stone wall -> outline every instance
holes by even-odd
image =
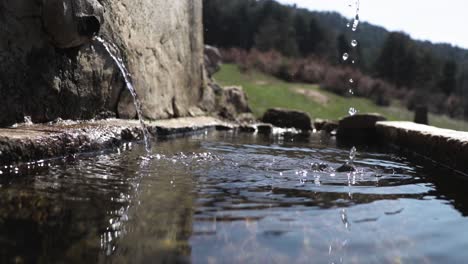
[[[458,171],[464,174],[468,174],[468,132],[458,131],[448,129],[444,129],[426,125],[418,124],[411,122],[392,121],[394,122],[377,122],[376,126],[377,132],[382,142],[386,144],[391,144],[417,153],[432,160]]]
[[[130,95],[124,87],[123,78],[101,44],[91,38],[98,30],[100,36],[116,45],[131,74],[135,86],[143,105],[144,116],[149,119],[156,119],[203,114],[201,109],[213,97],[210,90],[206,88],[203,65],[202,0],[53,0],[1,0],[0,5],[0,93],[1,97],[0,112],[0,126],[6,126],[24,120],[24,116],[31,116],[34,122],[46,122],[57,118],[70,119],[87,119],[102,116],[116,115],[123,118],[135,118],[135,113]]]

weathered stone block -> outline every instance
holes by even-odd
[[[409,122],[378,122],[376,125],[377,132],[382,142],[395,145],[419,153],[419,154],[444,164],[452,168],[468,173],[468,132],[464,132],[440,128]]]
[[[219,71],[221,67],[222,57],[220,52],[217,48],[207,45],[205,45],[204,53],[205,55],[205,66],[209,77],[212,77],[215,73]]]
[[[274,108],[272,109],[268,109],[265,113],[262,119],[263,122],[272,124],[272,125],[283,128],[294,128],[305,131],[308,131],[312,129],[312,122],[310,116],[306,113],[302,111],[293,110],[278,108]]]
[[[330,133],[338,129],[339,123],[338,125],[338,121],[324,120],[320,119],[316,119],[314,122],[314,128],[318,131],[323,131],[327,133]]]
[[[248,99],[246,94],[241,87],[237,86],[228,86],[221,88],[221,93],[218,104],[218,109],[220,109],[220,116],[227,119],[232,120],[237,120],[243,114],[248,113],[252,113],[248,103]]]
[[[380,121],[384,121],[387,119],[379,114],[358,114],[356,115],[350,116],[343,118],[339,121],[337,133],[337,138],[341,141],[346,141],[352,143],[369,143],[377,141],[376,127],[376,123]]]

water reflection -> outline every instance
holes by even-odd
[[[349,159],[349,150],[337,148],[333,139],[315,135],[311,137],[271,137],[226,133],[215,134],[158,142],[159,157],[152,160],[140,159],[145,147],[137,145],[127,145],[120,149],[94,156],[82,156],[44,162],[42,166],[29,164],[5,170],[0,182],[0,257],[1,263],[52,263],[56,262],[77,263],[172,263],[176,262],[213,263],[311,263],[335,263],[462,262],[467,256],[468,238],[462,234],[468,227],[466,181],[452,178],[453,173],[433,164],[389,152],[369,152],[362,148],[354,162],[358,169],[356,173],[340,173],[333,170]]]

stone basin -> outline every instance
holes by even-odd
[[[19,162],[25,162],[68,155],[72,155],[77,153],[97,151],[114,147],[126,142],[139,140],[143,139],[140,124],[137,120],[106,119],[108,120],[75,122],[73,121],[64,121],[54,124],[49,124],[19,125],[13,128],[6,128],[0,129],[0,165],[9,164]],[[197,131],[204,130],[214,129],[218,126],[229,127],[233,127],[234,125],[212,117],[195,117],[191,118],[183,118],[155,121],[146,123],[151,134],[159,138],[171,136],[179,136],[189,134]]]

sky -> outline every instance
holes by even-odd
[[[468,49],[468,0],[364,0],[360,0],[360,16],[361,20],[377,25],[382,26],[391,31],[403,31],[409,34],[415,39],[426,40],[437,43],[447,43]],[[325,11],[336,11],[347,17],[352,17],[356,11],[348,6],[351,0],[278,0],[279,2],[289,4],[296,4],[300,7],[304,7],[312,10]]]

